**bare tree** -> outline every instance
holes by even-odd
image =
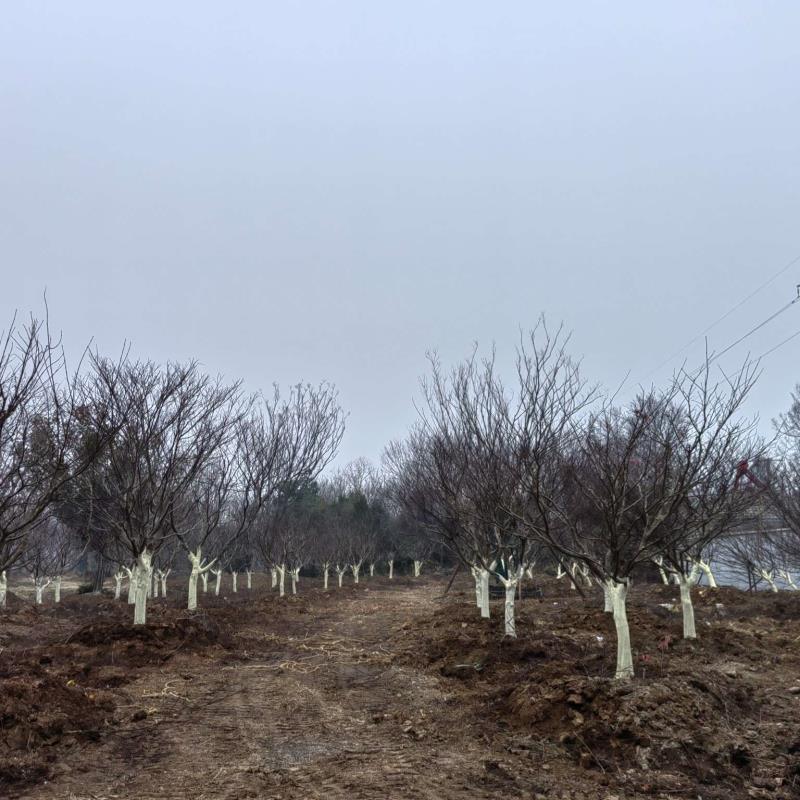
[[[0,335],[0,596],[5,602],[6,586],[6,570],[17,562],[25,551],[25,539],[68,485],[92,465],[120,424],[124,409],[113,415],[108,407],[89,403],[87,386],[77,370],[69,371],[61,342],[52,336],[47,321],[32,318],[23,326],[14,317],[7,331]],[[114,374],[119,366],[109,363],[108,374]],[[91,429],[91,436],[81,436],[85,429]]]
[[[561,454],[561,479],[547,492],[530,491],[530,514],[523,517],[533,536],[537,536],[563,558],[580,562],[608,593],[617,631],[617,679],[631,678],[633,667],[625,603],[634,569],[666,553],[688,588],[683,592],[685,614],[693,619],[687,576],[681,565],[704,532],[716,532],[729,513],[724,480],[732,481],[731,469],[737,458],[752,455],[752,423],[739,421],[738,413],[758,374],[754,366],[748,363],[733,377],[711,382],[709,359],[701,370],[691,374],[681,371],[666,390],[642,392],[631,404],[622,409],[606,404],[575,430]]]
[[[229,421],[238,393],[238,385],[226,385],[201,373],[196,363],[170,364],[162,368],[150,362],[126,363],[120,371],[103,359],[95,358],[95,393],[101,408],[126,409],[125,422],[106,448],[103,462],[96,471],[94,491],[100,493],[99,503],[91,496],[84,501],[92,504],[96,524],[107,532],[105,547],[114,552],[125,551],[135,564],[131,578],[134,585],[134,624],[144,624],[153,556],[175,532],[174,520],[187,516],[191,486],[231,435]]]

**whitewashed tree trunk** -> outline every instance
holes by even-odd
[[[284,598],[285,594],[285,578],[286,568],[285,564],[281,564],[276,568],[278,573],[279,596]]]
[[[570,575],[572,579],[569,585],[572,590],[576,590],[576,584],[577,580],[576,576],[579,566],[578,562],[573,561],[570,567]]]
[[[481,600],[481,575],[480,568],[476,565],[471,566],[471,572],[475,585],[475,591],[476,605],[479,609],[482,607]]]
[[[252,590],[252,574],[253,574],[251,570],[246,570],[246,584],[248,591]]]
[[[7,603],[7,574],[4,569],[0,574],[0,607],[6,607]]]
[[[60,603],[61,598],[62,575],[57,575],[54,579],[54,603]]]
[[[592,588],[593,584],[588,566],[583,566],[580,571],[586,588]]]
[[[197,591],[198,579],[200,575],[199,570],[195,570],[194,565],[193,566],[189,576],[188,594],[187,609],[191,611],[197,609]]]
[[[124,577],[124,573],[118,572],[114,576],[115,586],[114,599],[119,601],[121,597],[122,583]]]
[[[375,564],[374,563],[370,563],[369,567],[370,575],[371,578],[374,577]]]
[[[490,618],[490,592],[489,588],[490,576],[490,571],[484,568],[480,568],[481,592],[481,617],[486,619]]]
[[[129,581],[127,597],[127,603],[131,605],[135,603],[135,596],[137,576],[137,568],[135,564],[132,569],[125,567],[125,570]]]
[[[694,612],[691,595],[692,580],[681,575],[680,588],[680,595],[683,618],[683,638],[688,639],[697,639]]]
[[[389,558],[388,563],[388,569],[389,567],[388,576],[391,581],[393,578],[393,570],[394,560]]]
[[[35,604],[40,606],[43,602],[43,590],[49,585],[51,581],[40,577],[33,579],[35,594]]]
[[[217,570],[210,570],[215,576],[215,596],[219,596],[221,587],[222,569]]]
[[[351,569],[354,579],[354,583],[357,584],[359,583],[359,577],[361,565],[361,561],[356,564],[351,564]]]
[[[232,593],[237,593],[237,585],[238,573],[237,571],[233,571],[231,572],[232,580]]]
[[[627,583],[618,583],[612,579],[608,579],[607,583],[611,597],[617,638],[617,658],[615,679],[620,680],[630,680],[634,674],[629,625],[626,612],[626,600],[628,588]]]
[[[336,569],[338,580],[338,587],[342,589],[343,583],[343,578],[346,572],[347,567],[342,567],[337,564]]]
[[[717,589],[718,585],[712,570],[710,564],[700,559],[696,563],[705,576],[707,580],[709,588],[713,589]]]
[[[329,582],[329,567],[330,569],[329,563],[323,563],[323,569],[324,589],[327,590]]]
[[[508,577],[497,575],[505,589],[504,618],[505,628],[504,635],[509,637],[516,638],[515,615],[515,607],[516,589],[524,568],[520,567],[514,571],[508,570]]]
[[[154,574],[152,566],[151,566],[148,573],[147,578],[147,595],[148,599],[153,597],[153,584]]]
[[[148,595],[148,587],[151,586],[151,554],[145,549],[138,557],[137,561],[135,598],[134,607],[134,625],[142,625],[146,623],[146,610]]]
[[[414,572],[413,573],[416,578],[420,577],[422,565],[424,563],[420,560],[414,560],[413,564],[413,568]]]
[[[768,584],[773,592],[778,593],[778,588],[774,579],[774,572],[771,570],[765,570],[758,567],[758,573]]]
[[[185,607],[190,611],[194,611],[197,607],[197,579],[202,577],[203,581],[203,591],[208,591],[208,571],[214,562],[203,567],[203,553],[199,546],[194,553],[188,553],[186,556],[192,566],[189,575],[189,596]],[[164,593],[166,596],[166,575],[164,578]]]
[[[271,589],[275,589],[277,585],[277,570],[274,566],[270,571],[271,575]]]
[[[299,580],[299,567],[294,569],[290,570],[292,595],[297,595],[297,584]]]
[[[161,593],[162,597],[166,598],[167,594],[167,578],[171,572],[171,568],[160,573],[161,585]]]
[[[653,558],[653,562],[657,565],[662,582],[665,585],[669,585],[669,578],[666,571],[663,566],[663,556],[658,556],[657,558]]]
[[[152,578],[152,591],[151,596],[153,599],[157,599],[159,595],[159,581],[157,571],[153,571]]]
[[[791,573],[787,570],[781,570],[780,575],[786,584],[793,589],[797,591],[798,587],[792,577]]]
[[[613,613],[613,607],[612,596],[608,585],[605,581],[602,585],[603,589],[604,601],[604,613]]]

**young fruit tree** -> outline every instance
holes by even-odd
[[[507,393],[496,371],[494,356],[481,361],[474,355],[446,374],[436,359],[431,359],[432,375],[423,385],[425,403],[421,422],[411,434],[405,445],[393,445],[386,454],[401,501],[411,516],[434,532],[471,572],[476,581],[476,601],[484,617],[489,616],[489,581],[492,576],[504,587],[505,636],[516,637],[515,605],[518,585],[534,557],[538,542],[526,536],[519,522],[521,497],[514,472],[509,463],[508,421],[512,414]],[[424,542],[412,527],[409,532],[419,545]],[[421,558],[419,552],[414,556],[416,576]]]
[[[552,483],[539,481],[537,448],[521,437],[519,445],[526,456],[521,473],[528,500],[522,520],[529,532],[565,560],[579,562],[604,589],[613,612],[617,635],[617,679],[629,679],[634,673],[625,601],[634,571],[661,556],[672,559],[675,570],[694,549],[700,531],[712,531],[729,519],[729,492],[737,456],[750,455],[752,424],[739,422],[738,413],[756,378],[756,371],[749,362],[732,378],[711,382],[709,360],[695,373],[679,372],[665,390],[644,392],[622,409],[606,403],[578,425],[572,426],[559,449],[559,479]],[[693,628],[690,594],[682,591],[688,632]],[[529,363],[534,365],[528,380],[536,387],[542,382],[535,375],[538,358],[534,353]],[[681,571],[685,586],[694,577]],[[535,402],[530,417],[537,416]]]
[[[26,539],[34,527],[51,511],[54,504],[67,487],[89,469],[103,451],[108,440],[118,429],[121,419],[107,407],[91,402],[89,387],[80,375],[80,370],[69,371],[61,342],[52,336],[47,321],[31,318],[27,324],[20,324],[15,317],[7,330],[0,335],[0,606],[5,603],[7,585],[6,572],[21,559],[26,551]],[[88,428],[92,431],[91,437],[83,437],[82,432]],[[109,363],[109,372],[113,373],[118,367]]]
[[[175,536],[176,522],[191,513],[191,488],[228,439],[231,418],[235,413],[239,392],[238,385],[226,385],[201,373],[196,363],[159,365],[149,362],[128,362],[116,371],[106,360],[95,358],[95,395],[102,408],[126,409],[125,422],[105,448],[103,460],[93,470],[92,496],[83,498],[84,506],[92,505],[96,524],[106,532],[104,546],[109,554],[124,552],[132,563],[131,581],[134,604],[134,624],[145,624],[148,591],[152,578],[153,557]]]

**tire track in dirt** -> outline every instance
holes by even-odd
[[[463,798],[465,786],[486,780],[481,758],[486,743],[471,743],[465,737],[458,709],[450,705],[438,678],[393,663],[393,641],[399,628],[431,610],[438,587],[422,584],[373,590],[363,587],[358,592],[313,603],[302,623],[284,633],[251,625],[236,632],[237,650],[246,650],[249,658],[241,664],[195,655],[179,655],[163,668],[150,670],[126,689],[132,708],[146,705],[147,720],[124,723],[81,755],[70,755],[51,781],[19,797],[82,800],[127,797],[148,800],[266,797],[299,798]]]

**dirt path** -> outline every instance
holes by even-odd
[[[161,798],[242,798],[247,797],[318,798],[433,798],[499,796],[507,780],[501,769],[495,770],[489,743],[466,734],[463,708],[450,696],[440,678],[394,663],[396,635],[433,609],[442,584],[422,584],[365,589],[342,596],[314,591],[307,610],[300,618],[261,625],[251,618],[235,632],[237,661],[218,655],[179,654],[161,668],[148,670],[125,690],[131,705],[116,729],[105,731],[100,742],[74,751],[57,768],[50,782],[19,796],[31,798]]]

